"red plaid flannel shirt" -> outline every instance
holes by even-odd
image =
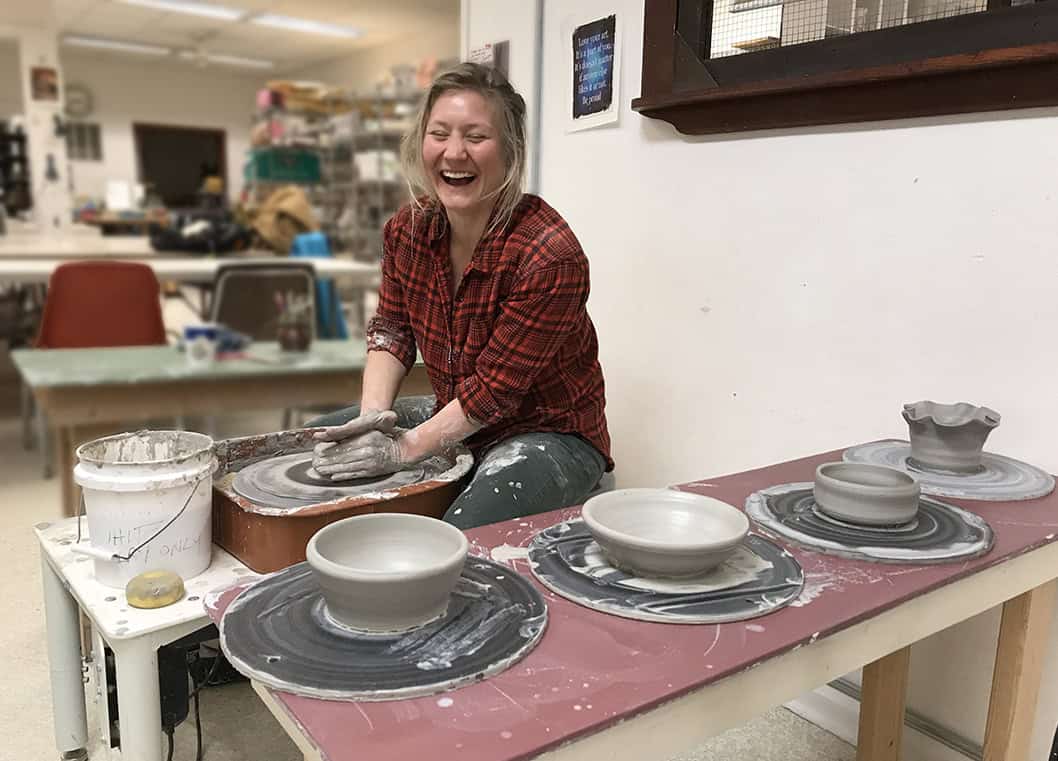
[[[558,213],[537,196],[524,195],[505,231],[491,232],[480,241],[453,301],[451,294],[448,223],[442,208],[428,206],[422,211],[405,206],[385,225],[381,288],[377,313],[367,328],[368,351],[386,350],[410,369],[420,351],[437,398],[437,411],[456,397],[467,415],[486,426],[466,442],[475,451],[525,431],[577,434],[595,446],[612,468],[609,437],[604,410],[605,394],[595,329],[585,307],[589,292],[589,263],[570,227]]]

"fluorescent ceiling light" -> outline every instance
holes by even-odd
[[[328,23],[273,14],[261,14],[249,18],[252,23],[294,31],[304,32],[346,38],[355,38],[361,35],[360,30],[353,28]]]
[[[178,13],[200,16],[228,21],[235,21],[241,18],[246,14],[245,10],[191,0],[118,0],[125,4]]]
[[[221,54],[199,53],[192,51],[183,51],[179,53],[179,57],[183,59],[193,61],[204,60],[211,63],[222,64],[252,68],[269,69],[275,67],[272,61]]]
[[[68,35],[63,38],[63,44],[73,46],[122,51],[149,55],[164,56],[170,54],[170,49],[165,47],[145,44],[125,42],[101,38]]]

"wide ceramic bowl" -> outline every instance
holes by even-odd
[[[460,576],[468,550],[468,542],[462,531],[437,519],[407,514],[380,513],[352,517],[329,524],[312,536],[306,547],[306,557],[322,590],[329,616],[339,626],[359,632],[390,633],[414,629],[444,614],[452,592]]]
[[[894,525],[908,523],[916,517],[919,507],[920,487],[915,479],[903,471],[878,465],[833,462],[820,465],[816,471],[814,485],[814,499],[820,510],[833,518],[853,523],[869,525]]]
[[[616,567],[639,576],[677,578],[699,575],[722,563],[742,542],[749,530],[749,520],[740,510],[717,499],[668,489],[643,489],[612,490],[590,498],[583,507],[582,517],[593,537],[611,563]]]

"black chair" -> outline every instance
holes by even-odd
[[[312,263],[278,259],[273,262],[225,262],[219,266],[215,277],[210,312],[210,321],[222,324],[255,340],[267,341],[276,340],[279,314],[275,294],[291,294],[311,305],[311,331],[314,339],[316,323],[315,310],[316,275]]]
[[[212,322],[219,323],[259,341],[276,341],[279,316],[276,294],[291,295],[310,306],[309,322],[312,340],[316,338],[317,315],[315,270],[311,262],[279,259],[266,262],[225,262],[219,266],[214,281],[210,313]],[[292,427],[298,414],[294,409],[285,409],[281,426],[287,430]],[[209,426],[212,431],[214,425],[211,419]]]

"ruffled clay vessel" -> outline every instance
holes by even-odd
[[[1001,417],[999,413],[986,407],[979,407],[968,403],[942,404],[929,401],[921,401],[911,404],[905,404],[902,414],[909,426],[911,454],[907,464],[913,468],[930,471],[943,471],[964,474],[978,473],[984,470],[981,463],[983,446],[992,429],[999,425]]]

